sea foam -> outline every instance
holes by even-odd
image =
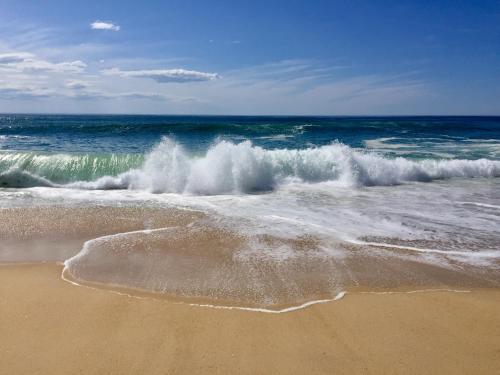
[[[90,182],[82,181],[70,184],[68,187],[87,189],[122,189],[145,190],[156,193],[184,193],[198,195],[210,195],[270,191],[290,182],[310,183],[333,182],[341,186],[387,186],[410,182],[428,182],[441,179],[454,178],[500,177],[500,161],[484,159],[472,160],[413,160],[402,158],[387,158],[375,153],[359,151],[340,143],[305,149],[283,149],[269,150],[253,145],[249,140],[237,144],[223,140],[211,147],[204,156],[190,157],[181,145],[166,137],[147,157],[142,167],[130,170],[117,176],[106,176]]]
[[[309,184],[329,182],[341,187],[388,186],[411,182],[429,182],[435,180],[454,178],[500,177],[500,161],[487,159],[467,160],[426,159],[420,160],[401,157],[389,158],[375,152],[358,150],[337,142],[327,145],[302,149],[267,149],[253,145],[249,140],[238,143],[223,141],[214,144],[202,155],[191,155],[180,144],[169,138],[165,138],[147,155],[134,154],[74,155],[66,154],[0,153],[0,187],[20,188],[42,186],[97,190],[120,189],[141,190],[156,193],[175,193],[197,195],[209,195],[264,192],[271,191],[291,183],[305,183]]]

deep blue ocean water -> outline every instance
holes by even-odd
[[[367,141],[382,139],[388,147],[379,147],[390,154],[398,154],[396,146],[405,144],[416,152],[406,154],[411,157],[436,157],[435,152],[443,148],[453,156],[470,159],[485,157],[500,158],[500,154],[485,146],[474,148],[474,144],[500,141],[500,117],[265,117],[243,116],[190,116],[52,115],[0,115],[0,150],[21,151],[77,153],[143,153],[149,150],[164,137],[171,137],[193,152],[203,152],[220,139],[238,142],[249,139],[255,145],[270,149],[282,148],[295,149],[326,145],[336,140],[354,148],[365,148]]]

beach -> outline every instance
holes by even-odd
[[[458,1],[162,1],[49,1],[0,0],[0,375],[485,375],[500,375],[500,0]]]
[[[0,310],[1,314],[0,333],[1,372],[5,374],[67,374],[74,373],[97,374],[119,374],[254,373],[295,374],[313,373],[324,374],[496,374],[500,366],[500,291],[496,289],[482,289],[462,293],[441,291],[412,293],[377,294],[356,292],[348,293],[339,301],[315,305],[295,312],[275,314],[191,306],[163,299],[130,297],[105,290],[75,286],[60,279],[62,266],[50,264],[4,266],[0,268]]]

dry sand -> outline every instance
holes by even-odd
[[[191,374],[195,373],[252,374],[500,374],[500,290],[480,290],[469,293],[436,292],[405,294],[371,294],[351,293],[340,301],[314,306],[291,313],[273,314],[194,307],[159,299],[139,299],[116,294],[109,291],[75,286],[60,280],[61,267],[51,264],[39,265],[14,265],[0,267],[0,374]]]

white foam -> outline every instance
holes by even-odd
[[[401,245],[396,245],[387,243],[377,242],[369,242],[358,240],[349,240],[350,243],[361,245],[378,247],[399,249],[412,251],[424,253],[432,253],[445,255],[452,256],[462,256],[472,258],[476,257],[481,258],[500,258],[500,251],[466,251],[444,250],[425,248],[414,247]]]
[[[463,155],[468,154],[468,157],[473,157],[478,153],[487,157],[497,159],[500,154],[500,141],[493,139],[467,139],[458,137],[450,137],[443,135],[441,136],[453,140],[451,141],[433,137],[417,138],[409,138],[389,137],[366,140],[364,142],[365,147],[379,152],[403,155],[411,154],[416,155],[420,154],[431,155],[438,157],[450,159],[457,158],[457,155]]]
[[[318,304],[322,304],[339,300],[345,296],[347,292],[345,291],[341,291],[332,299],[313,300],[313,301],[306,302],[300,305],[290,307],[276,310],[263,308],[242,307],[236,306],[226,306],[207,304],[193,304],[195,303],[188,304],[191,306],[206,307],[218,309],[233,310],[238,310],[256,312],[268,313],[277,314],[291,312],[303,309],[310,306]]]
[[[144,190],[156,193],[178,193],[200,195],[247,193],[259,191],[269,191],[286,184],[299,182],[304,183],[333,182],[340,186],[386,186],[415,181],[427,182],[434,180],[451,178],[500,177],[500,161],[484,159],[474,160],[430,160],[415,161],[399,157],[391,159],[372,153],[361,152],[339,143],[308,149],[287,149],[267,150],[253,145],[248,141],[237,144],[225,141],[221,141],[210,148],[203,157],[190,157],[180,145],[166,137],[149,155],[141,168],[128,171],[116,177],[107,176],[91,182],[79,182],[66,185],[68,187],[86,189],[123,189]]]
[[[292,312],[307,308],[314,305],[327,303],[340,300],[346,295],[347,291],[341,291],[333,299],[312,300],[299,305],[281,309],[273,310],[275,309],[259,308],[236,306],[231,306],[207,304],[190,303],[180,302],[173,302],[177,304],[185,304],[189,306],[227,310],[235,310],[253,312],[277,314]],[[94,287],[79,283],[66,277],[64,273],[68,272],[65,267],[61,274],[61,279],[69,284],[80,287],[84,287],[95,290],[100,289]],[[152,297],[144,297],[109,289],[106,290],[111,293],[131,298],[142,299],[156,299]]]
[[[138,230],[107,235],[95,238],[84,242],[83,246],[81,251],[72,257],[64,261],[64,267],[63,272],[68,271],[72,263],[85,256],[88,252],[91,245],[100,242],[116,238],[124,237],[133,234],[150,234],[156,232],[160,232],[174,229],[177,227],[163,227],[165,228],[146,229]]]
[[[470,205],[487,208],[496,209],[500,209],[500,205],[495,205],[483,203],[477,202],[456,202],[459,204],[466,205]]]
[[[365,294],[390,295],[397,294],[406,294],[425,293],[440,292],[463,293],[470,293],[473,291],[469,290],[456,289],[442,288],[439,288],[435,289],[424,289],[405,291],[370,291],[360,292],[358,293]]]

